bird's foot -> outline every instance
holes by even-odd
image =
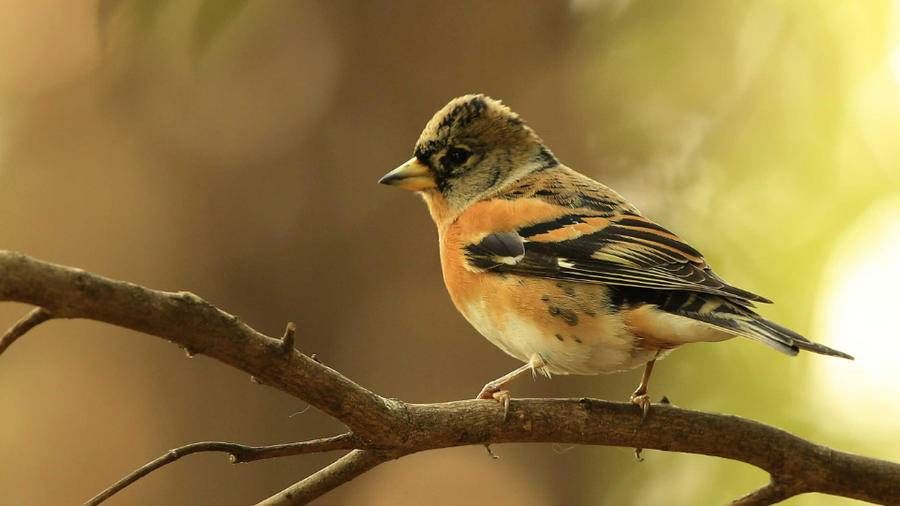
[[[641,418],[640,422],[642,425],[646,418],[650,408],[651,402],[649,396],[645,393],[636,392],[630,396],[630,402],[636,405],[641,408]]]
[[[641,418],[639,423],[639,427],[643,425],[649,410],[651,402],[649,396],[645,393],[641,393],[640,394],[640,389],[630,396],[630,402],[641,408]],[[638,448],[634,448],[634,454],[635,458],[639,463],[644,461],[642,454],[643,448],[636,447]]]
[[[509,406],[511,398],[510,392],[507,390],[500,390],[492,394],[492,398],[498,402],[503,408],[503,417],[504,421],[508,419],[509,411]]]
[[[496,384],[492,382],[486,384],[476,398],[476,399],[487,400],[493,400],[499,403],[503,410],[503,415],[504,422],[508,417],[510,400],[511,396],[508,390],[503,389],[504,384]]]

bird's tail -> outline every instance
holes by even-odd
[[[811,341],[803,336],[785,327],[764,318],[753,311],[752,306],[743,300],[718,296],[713,294],[697,293],[656,291],[639,293],[645,301],[652,304],[661,311],[698,321],[718,331],[715,337],[721,339],[723,335],[740,336],[756,340],[788,355],[796,355],[802,350],[849,359],[854,359],[851,355]]]
[[[788,354],[795,355],[801,350],[853,360],[853,356],[818,343],[813,342],[801,335],[783,326],[759,316],[754,313],[742,316],[735,320],[738,332],[755,340],[762,342]]]

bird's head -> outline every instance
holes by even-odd
[[[479,94],[460,97],[452,100],[429,121],[416,144],[412,158],[383,177],[379,182],[422,193],[426,196],[440,196],[450,208],[460,209],[530,172],[557,166],[558,161],[533,130],[524,124],[520,117],[499,101]]]

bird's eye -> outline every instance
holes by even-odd
[[[445,155],[441,159],[441,163],[446,167],[458,167],[465,163],[471,155],[470,151],[464,148],[454,146],[448,149]]]

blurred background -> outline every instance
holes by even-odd
[[[536,128],[563,162],[617,189],[650,216],[696,245],[725,279],[776,300],[763,314],[855,357],[855,363],[807,354],[792,359],[748,340],[686,347],[658,365],[650,391],[681,406],[754,418],[835,448],[895,460],[900,459],[900,392],[898,311],[900,283],[900,0],[855,2],[758,0],[740,2],[613,0],[457,2],[213,0],[1,0],[0,17],[0,247],[160,289],[193,291],[265,332],[278,335],[287,320],[298,322],[298,347],[382,395],[420,403],[465,398],[518,364],[479,336],[453,308],[441,281],[435,230],[420,199],[374,182],[409,156],[418,134],[432,114],[454,96],[477,91],[502,99]],[[190,358],[165,341],[88,321],[53,321],[10,348],[0,361],[0,480],[4,504],[77,504],[173,446],[200,440],[269,444],[337,433],[341,425],[283,393],[250,382],[248,376],[205,357]],[[747,465],[707,457],[647,451],[639,464],[628,448],[496,445],[497,462],[480,447],[435,451],[388,463],[323,498],[320,504],[721,504],[765,483],[766,474]],[[195,455],[155,473],[118,495],[110,504],[249,504],[282,489],[338,457],[330,453],[231,466],[223,455]],[[624,401],[640,379],[637,370],[617,375],[526,380],[513,385],[516,396],[590,396]],[[846,500],[807,494],[786,504],[849,504]],[[4,303],[0,319],[5,328],[28,308]]]

